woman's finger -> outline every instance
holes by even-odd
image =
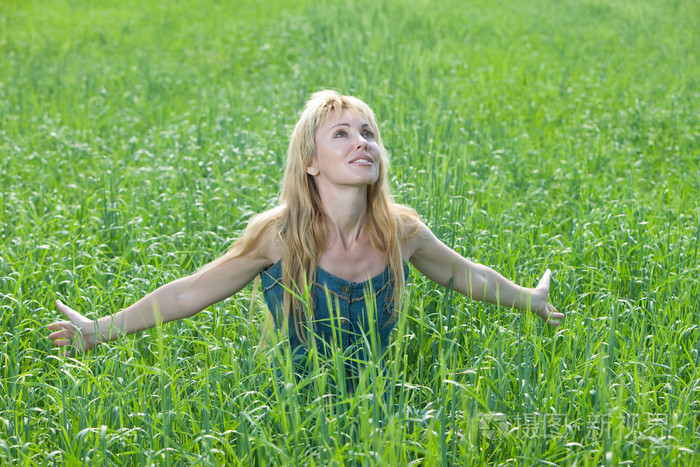
[[[63,321],[59,322],[53,323],[47,326],[48,329],[52,331],[58,331],[63,330],[68,326],[70,325],[70,322],[66,321]]]
[[[76,329],[74,324],[69,321],[62,321],[53,323],[48,326],[48,330],[55,331],[48,336],[52,340],[63,337],[72,338],[75,334]]]
[[[551,326],[559,326],[560,324],[560,322],[553,316],[551,315],[547,317],[544,317],[545,323]]]
[[[550,284],[551,274],[551,270],[547,269],[537,285],[537,288],[546,288],[548,291]]]
[[[60,339],[69,338],[69,337],[68,333],[64,330],[61,330],[54,332],[49,335],[49,339],[54,340]]]
[[[566,316],[562,313],[558,312],[558,311],[553,305],[549,304],[550,317],[557,319],[562,319]]]
[[[66,316],[72,323],[77,324],[82,324],[81,321],[85,318],[81,314],[64,304],[60,300],[56,300],[56,305],[59,310],[66,315]]]
[[[91,335],[92,327],[91,329],[92,322],[81,314],[64,304],[58,298],[55,302],[57,308],[67,317],[69,321],[61,321],[53,323],[47,327],[53,332],[49,336],[55,346],[60,347],[67,347],[71,346],[79,353],[93,346],[86,345],[84,333],[87,331]],[[64,351],[61,355],[70,356],[74,352]]]
[[[554,306],[550,304],[547,305],[547,310],[542,316],[546,323],[553,326],[559,326],[560,324],[559,320],[564,318],[564,314],[558,312]]]

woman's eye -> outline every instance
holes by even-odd
[[[335,137],[342,137],[346,136],[347,133],[343,130],[341,130],[334,134]]]
[[[362,134],[364,138],[368,139],[372,139],[374,138],[374,134],[372,131],[366,130],[362,133]]]

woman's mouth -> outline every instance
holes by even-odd
[[[374,164],[374,159],[369,155],[365,154],[356,157],[352,159],[349,163],[355,165],[365,165],[369,166]]]

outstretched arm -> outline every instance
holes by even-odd
[[[158,324],[192,316],[212,304],[222,300],[236,293],[244,287],[263,269],[271,263],[266,252],[254,251],[242,256],[215,264],[210,268],[206,268],[191,275],[171,282],[150,293],[129,307],[110,316],[106,316],[94,321],[87,318],[59,301],[56,302],[58,309],[66,315],[69,321],[61,321],[48,326],[53,332],[49,336],[56,346],[67,346],[73,344],[78,351],[88,350],[101,343],[113,340],[120,336],[151,328]]]
[[[547,270],[536,288],[525,288],[513,283],[491,268],[469,261],[444,244],[421,222],[418,234],[410,241],[409,248],[410,261],[419,271],[438,284],[452,288],[462,294],[473,299],[523,310],[531,310],[550,325],[557,326],[564,315],[558,312],[555,307],[548,302],[549,287],[551,272]]]

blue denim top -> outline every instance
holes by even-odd
[[[389,281],[390,271],[388,265],[382,273],[364,282],[354,282],[345,280],[334,275],[317,266],[315,282],[311,290],[310,298],[313,302],[313,315],[310,327],[314,334],[316,345],[322,355],[330,356],[330,350],[334,345],[340,348],[351,363],[346,365],[346,370],[357,370],[359,362],[366,361],[371,358],[370,349],[379,349],[378,359],[381,359],[388,344],[390,334],[396,322],[392,318],[394,284]],[[264,299],[273,316],[276,330],[281,333],[284,325],[282,269],[281,260],[260,273]],[[291,316],[288,328],[289,340],[295,365],[302,364],[301,373],[306,372],[303,368],[308,351],[296,332]],[[404,263],[404,277],[408,277],[409,270],[408,265]],[[307,328],[307,342],[312,341]]]

